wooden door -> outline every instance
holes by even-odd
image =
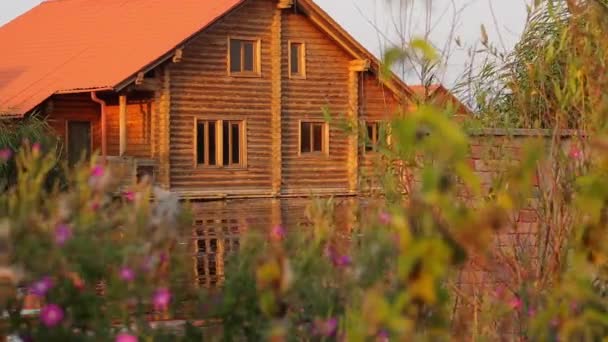
[[[68,162],[71,167],[83,158],[87,159],[90,158],[91,152],[91,121],[67,121],[67,150]]]

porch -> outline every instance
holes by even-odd
[[[64,142],[63,156],[69,164],[73,165],[96,154],[100,162],[112,169],[122,188],[132,185],[148,176],[150,182],[159,182],[157,175],[160,145],[158,135],[159,128],[154,111],[155,107],[154,92],[130,91],[125,93],[99,92],[55,95],[47,105],[47,120]]]

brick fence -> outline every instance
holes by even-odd
[[[495,234],[491,248],[486,255],[471,256],[469,263],[459,271],[453,284],[458,294],[454,310],[456,314],[455,333],[468,333],[473,325],[478,325],[485,308],[500,296],[505,304],[514,299],[512,290],[516,289],[525,281],[538,275],[540,236],[545,237],[546,229],[553,223],[546,221],[543,212],[547,199],[551,196],[556,172],[565,171],[550,152],[552,148],[561,149],[562,156],[569,158],[580,134],[576,131],[568,130],[562,131],[518,129],[514,130],[490,129],[482,129],[470,132],[470,149],[469,162],[482,184],[482,197],[490,193],[495,180],[504,175],[507,171],[521,162],[526,144],[538,141],[546,147],[543,161],[537,164],[530,195],[523,204],[511,214],[508,224]],[[510,340],[518,331],[517,319],[526,319],[526,313],[514,311],[507,321],[497,322],[494,338],[503,339],[511,333]],[[497,294],[507,288],[507,294]]]

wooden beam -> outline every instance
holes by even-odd
[[[157,109],[157,115],[158,123],[156,129],[158,129],[158,145],[157,149],[158,157],[158,185],[166,190],[170,189],[170,133],[170,108],[171,104],[170,87],[170,73],[169,68],[165,66],[159,74],[162,86],[159,89],[156,95]]]
[[[120,95],[119,98],[119,155],[122,156],[125,154],[127,146],[127,117],[126,119],[127,113],[127,99],[126,95]]]
[[[347,153],[348,185],[349,192],[356,193],[358,189],[358,178],[359,158],[358,151],[359,129],[358,125],[359,117],[359,73],[365,69],[365,63],[360,60],[353,60],[349,66],[348,89],[349,108],[348,106],[348,119],[353,130],[348,137]]]
[[[271,145],[272,153],[272,191],[273,195],[277,196],[281,194],[282,172],[282,140],[281,125],[282,103],[282,12],[279,6],[274,12],[271,27],[271,83],[271,121],[272,141]]]
[[[143,83],[145,76],[144,72],[139,72],[137,75],[136,79],[134,83],[136,85],[141,85]]]
[[[180,63],[183,57],[183,47],[182,47],[175,49],[175,53],[172,59],[172,62],[175,63]]]
[[[277,6],[278,9],[287,9],[292,7],[293,5],[293,0],[279,0]]]
[[[356,60],[352,60],[349,64],[349,71],[360,72],[368,71],[370,67],[370,61],[366,59],[358,59]]]

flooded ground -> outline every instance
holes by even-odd
[[[198,202],[192,203],[194,218],[193,236],[194,242],[193,246],[194,262],[193,272],[196,282],[202,287],[213,287],[220,286],[225,278],[225,265],[228,254],[239,249],[242,236],[249,230],[267,230],[277,225],[282,225],[287,231],[295,229],[306,229],[312,225],[305,212],[312,199],[306,198],[291,198],[289,199],[257,199]],[[334,198],[332,202],[334,222],[337,229],[347,232],[357,227],[360,207],[366,207],[369,201],[355,198]]]

